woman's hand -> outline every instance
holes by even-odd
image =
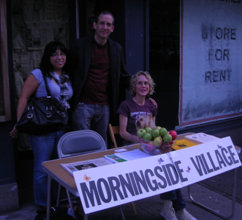
[[[163,142],[161,145],[161,149],[163,153],[167,153],[172,151],[172,149],[173,141],[169,142]]]
[[[9,133],[10,137],[15,138],[17,137],[18,132],[15,124],[13,128]]]

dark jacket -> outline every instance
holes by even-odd
[[[117,115],[116,111],[121,101],[125,99],[125,90],[129,85],[130,76],[127,72],[124,65],[124,61],[123,52],[122,48],[120,44],[108,38],[109,49],[110,65],[110,70],[109,75],[110,77],[109,82],[110,114],[110,118],[111,122],[115,122],[117,119]],[[89,68],[91,60],[91,52],[93,37],[89,36],[79,39],[72,43],[70,61],[71,65],[70,70],[71,68],[70,76],[71,74],[72,85],[74,92],[71,102],[72,110],[78,103],[84,86],[86,82]]]

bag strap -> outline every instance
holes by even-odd
[[[47,96],[51,96],[49,88],[46,77],[42,72],[42,74],[44,81],[47,94]]]

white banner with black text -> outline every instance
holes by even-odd
[[[220,139],[164,154],[113,164],[74,172],[74,177],[84,211],[86,214],[109,208],[156,195],[180,188],[236,168],[242,166],[239,157],[230,137]]]

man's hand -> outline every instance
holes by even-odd
[[[149,99],[156,108],[158,108],[158,104],[157,103],[153,98],[149,98]]]

